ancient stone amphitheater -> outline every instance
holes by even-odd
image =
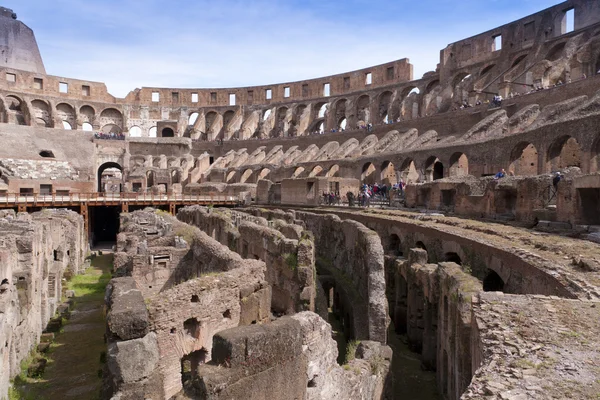
[[[94,393],[74,376],[63,399],[315,399],[598,399],[600,393],[600,1],[569,0],[550,8],[445,47],[436,69],[415,80],[408,59],[312,80],[232,89],[140,88],[119,99],[109,95],[105,84],[47,75],[32,31],[9,9],[0,8],[0,141],[0,398],[14,398],[17,385],[57,385],[52,379],[21,377],[33,356],[70,331],[65,316],[78,315],[78,293],[65,293],[70,281],[87,270],[99,244],[112,244],[112,279],[106,288],[104,334],[94,336],[105,352],[88,355],[100,365]],[[368,208],[356,202],[364,185],[394,185],[402,181],[406,187],[370,199]],[[54,345],[42,363],[57,371],[70,366],[53,360],[62,349]]]

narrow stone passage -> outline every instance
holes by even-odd
[[[103,366],[100,355],[105,351],[105,345],[103,337],[105,329],[103,310],[105,288],[110,279],[110,274],[113,258],[113,254],[104,254],[93,259],[90,267],[84,275],[75,276],[69,286],[76,291],[75,306],[72,312],[70,320],[65,324],[63,329],[56,337],[48,356],[49,362],[43,377],[20,388],[23,398],[40,400],[63,399],[83,399],[90,400],[99,399],[101,383],[101,370]]]

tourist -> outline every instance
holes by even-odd
[[[559,182],[561,181],[562,177],[561,173],[560,172],[556,172],[553,178],[552,183],[555,190],[556,190]]]
[[[505,177],[506,176],[506,172],[505,169],[501,169],[494,177],[495,180],[497,180]]]

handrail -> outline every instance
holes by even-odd
[[[58,195],[55,193],[42,194],[36,193],[32,194],[10,193],[4,193],[0,194],[0,204],[31,204],[35,205],[42,204],[58,204],[79,203],[104,204],[114,202],[124,203],[133,202],[155,203],[174,202],[203,202],[234,203],[238,202],[238,196],[222,195],[216,195],[212,193],[206,195],[194,194],[181,194],[167,193],[163,194],[127,192],[117,193],[103,193],[94,192],[90,193],[70,193],[67,195]]]

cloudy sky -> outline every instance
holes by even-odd
[[[415,79],[435,68],[439,60],[439,51],[450,43],[482,32],[557,4],[557,0],[250,0],[4,0],[2,5],[15,11],[19,19],[34,30],[47,72],[54,75],[105,82],[113,95],[122,97],[137,87],[219,88],[258,85],[301,80],[350,71],[406,57],[414,64]]]

